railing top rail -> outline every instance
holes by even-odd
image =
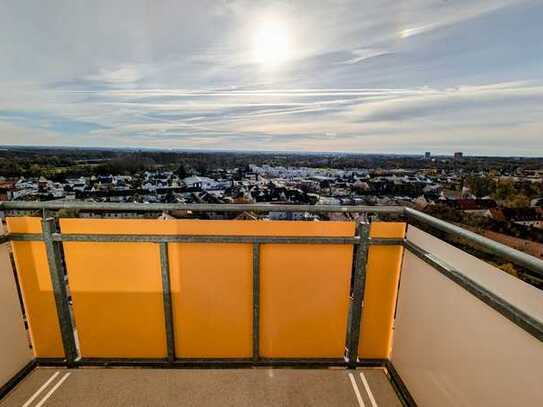
[[[527,268],[538,274],[543,276],[543,260],[487,238],[463,228],[410,208],[405,208],[405,214],[409,219],[413,219],[455,236],[463,238],[470,242],[481,246],[498,256],[509,260],[519,265]]]
[[[402,214],[405,208],[401,206],[378,206],[356,205],[295,205],[273,204],[174,204],[152,203],[122,203],[100,202],[70,201],[62,201],[6,201],[0,202],[0,208],[4,209],[23,210],[38,210],[42,209],[57,210],[63,209],[125,211],[175,211],[173,210],[200,212],[297,212],[322,213],[397,213]]]
[[[101,202],[67,201],[57,201],[0,201],[0,209],[11,210],[57,210],[64,209],[120,211],[169,211],[216,212],[297,212],[320,213],[366,213],[407,215],[408,219],[413,219],[442,231],[446,232],[454,236],[463,238],[484,248],[497,255],[529,269],[543,276],[543,261],[537,258],[452,224],[411,208],[400,206],[337,205],[296,205],[274,204],[173,204],[151,203],[121,203]]]

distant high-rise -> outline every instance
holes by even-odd
[[[425,152],[425,159],[430,159],[431,157],[431,152]]]
[[[454,153],[454,157],[455,159],[459,159],[463,158],[463,152],[456,152]]]

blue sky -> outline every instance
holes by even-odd
[[[439,155],[462,151],[473,155],[543,155],[543,1],[499,0],[408,0],[260,1],[256,0],[144,1],[60,1],[0,0],[0,144],[181,148],[238,150],[346,151],[366,153],[420,153],[428,150]]]

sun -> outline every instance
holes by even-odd
[[[273,21],[269,21],[261,24],[257,27],[253,40],[253,55],[255,62],[260,64],[265,67],[275,67],[284,63],[289,59],[289,37],[287,27],[279,22]]]

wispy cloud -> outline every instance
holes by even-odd
[[[197,148],[383,152],[417,152],[429,149],[442,153],[462,149],[470,153],[543,155],[543,57],[539,40],[543,35],[543,5],[537,1],[443,1],[419,0],[406,4],[391,0],[376,3],[355,0],[322,2],[316,8],[313,2],[258,2],[239,0],[224,2],[205,0],[196,8],[192,2],[163,2],[148,8],[143,0],[114,5],[102,0],[70,7],[58,0],[58,7],[36,5],[30,10],[15,2],[0,17],[4,33],[0,38],[0,78],[0,143]],[[292,58],[281,66],[266,70],[251,58],[255,30],[266,18],[278,18],[289,27]],[[69,16],[65,25],[57,23],[65,14]]]
[[[390,54],[387,50],[381,49],[373,49],[356,49],[351,51],[353,56],[352,58],[341,62],[343,64],[356,64],[361,62],[375,57],[382,56]]]
[[[87,75],[84,79],[91,82],[96,82],[100,84],[113,85],[134,83],[144,79],[144,74],[141,69],[133,65],[126,65],[111,69],[100,69],[96,74]]]

